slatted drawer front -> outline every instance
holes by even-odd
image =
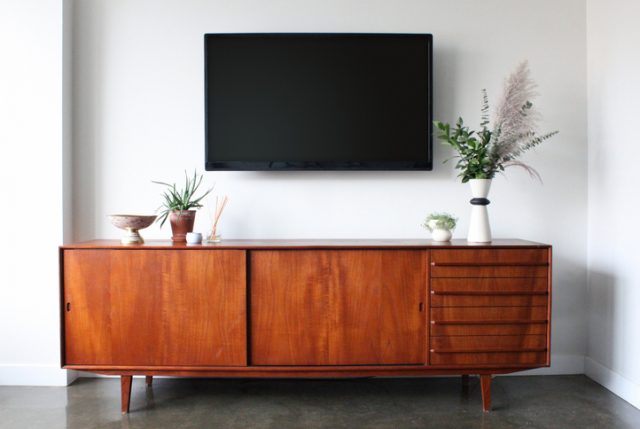
[[[546,335],[497,335],[495,336],[468,336],[438,337],[434,338],[431,344],[432,351],[443,353],[474,352],[506,352],[533,351],[537,352],[546,350]]]
[[[519,323],[517,324],[509,322],[498,324],[438,324],[432,323],[430,333],[432,340],[440,336],[470,336],[501,335],[547,335],[547,321],[543,322]]]
[[[479,264],[518,265],[523,265],[543,263],[548,263],[548,249],[459,249],[433,250],[431,253],[431,261],[437,265],[444,264],[452,264],[457,265],[466,264],[470,264],[474,265]]]
[[[458,249],[454,250],[432,250],[431,255],[430,309],[430,364],[470,366],[495,365],[536,366],[546,364],[548,360],[548,340],[549,270],[548,249]]]
[[[459,364],[476,363],[488,364],[493,363],[508,363],[516,359],[521,363],[535,363],[546,351],[546,335],[526,335],[516,336],[500,335],[498,336],[475,336],[441,337],[433,338],[431,353],[433,363],[455,363]]]
[[[475,367],[485,365],[498,365],[507,366],[511,365],[518,366],[536,366],[545,365],[547,358],[547,352],[498,353],[440,353],[430,352],[431,365],[459,365]]]
[[[522,323],[532,321],[543,321],[547,319],[547,306],[530,306],[528,307],[433,307],[431,310],[431,317],[432,323],[468,323],[477,324],[501,322],[508,323]]]
[[[509,265],[502,266],[496,265],[455,266],[443,265],[432,265],[431,272],[431,276],[435,278],[442,277],[464,278],[491,277],[505,278],[520,277],[530,278],[535,277],[546,278],[548,269],[545,263],[544,265],[517,266]]]
[[[548,289],[548,279],[545,277],[517,277],[515,278],[433,278],[431,281],[431,289],[433,293],[444,292],[448,292],[452,293],[461,292],[471,292],[475,293],[484,292],[496,292],[500,294],[504,294],[508,293],[517,294],[527,292],[542,292],[546,294]]]
[[[546,278],[548,274],[548,251],[544,249],[501,249],[497,250],[491,249],[461,249],[457,250],[448,250],[432,251],[431,264],[431,278],[445,277],[458,278],[510,278],[515,277],[528,278]]]
[[[515,306],[519,307],[546,306],[548,298],[546,293],[536,294],[508,295],[466,294],[432,294],[431,301],[432,307],[506,307]]]

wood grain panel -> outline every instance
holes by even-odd
[[[543,264],[548,263],[548,249],[529,249],[459,249],[433,250],[431,253],[431,261],[434,266],[452,264],[452,265],[467,264],[476,265],[481,264],[504,265],[514,265]]]
[[[463,295],[437,294],[432,294],[431,299],[431,307],[505,307],[524,306],[528,307],[533,306],[543,306],[547,305],[548,299],[546,293],[539,295],[474,295],[469,292]]]
[[[500,335],[496,336],[465,336],[435,337],[431,339],[431,350],[438,352],[479,352],[511,350],[515,350],[542,351],[546,350],[546,335]]]
[[[289,251],[251,251],[251,358],[254,365],[338,365],[361,364],[401,364],[426,362],[426,318],[425,309],[427,252],[412,250],[324,250]]]
[[[497,335],[547,335],[547,322],[542,323],[520,324],[485,324],[475,325],[463,324],[457,325],[435,324],[431,324],[430,333],[432,341],[435,336],[450,336]]]
[[[431,290],[437,292],[495,292],[508,293],[537,292],[547,292],[548,288],[548,278],[538,277],[495,278],[471,278],[435,278],[431,279]]]
[[[434,278],[440,277],[467,278],[480,278],[485,277],[496,278],[511,278],[515,277],[538,278],[546,279],[548,275],[548,266],[502,266],[498,265],[492,266],[487,265],[475,266],[465,266],[431,266],[431,276]]]
[[[100,250],[65,250],[63,261],[63,302],[61,311],[64,316],[65,348],[65,364],[116,364],[111,359],[113,348],[111,336],[111,294],[110,287],[111,259],[107,256],[111,253]],[[148,277],[149,282],[157,283],[158,272],[149,272]]]
[[[246,365],[246,285],[245,252],[234,250],[217,251],[129,250],[66,250],[64,256],[64,299],[70,310],[65,312],[66,364],[157,365]]]
[[[433,365],[461,365],[470,366],[495,365],[529,365],[536,366],[546,365],[547,359],[547,352],[541,352],[500,353],[442,353],[432,352],[430,355],[430,363]]]

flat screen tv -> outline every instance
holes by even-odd
[[[432,36],[428,34],[257,34],[205,34],[205,153],[207,170],[432,170]]]

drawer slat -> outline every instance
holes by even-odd
[[[449,323],[456,322],[479,323],[496,322],[501,323],[503,322],[516,323],[520,321],[527,323],[532,320],[539,321],[547,320],[548,315],[546,304],[545,306],[523,307],[433,307],[431,310],[431,320],[436,323]]]
[[[465,265],[463,266],[433,266],[431,269],[431,276],[435,278],[441,277],[448,278],[485,278],[489,277],[508,278],[526,277],[527,278],[548,278],[548,266],[500,266],[496,265],[488,266],[471,266]]]
[[[548,278],[532,277],[530,278],[433,278],[431,281],[431,290],[437,292],[461,292],[470,291],[479,293],[484,292],[547,292],[548,288]]]
[[[512,351],[530,351],[535,349],[535,351],[545,351],[547,346],[546,335],[499,335],[497,336],[468,336],[436,337],[431,339],[431,350],[441,353],[446,352],[477,352],[481,351],[485,352]]]
[[[514,307],[518,306],[522,307],[541,306],[547,305],[548,300],[548,296],[544,293],[533,292],[539,295],[526,295],[531,293],[526,291],[524,295],[494,295],[462,294],[456,294],[452,295],[446,294],[433,294],[431,298],[431,307]]]
[[[430,352],[430,365],[464,365],[475,366],[497,364],[508,366],[509,365],[547,365],[547,351],[541,351],[539,352],[511,352],[489,353],[444,353]]]
[[[486,335],[492,335],[496,336],[505,335],[547,335],[547,322],[543,321],[538,323],[504,324],[483,324],[479,325],[461,324],[431,324],[430,334],[432,338],[440,336],[463,336]]]
[[[548,263],[548,249],[446,249],[440,250],[431,250],[431,262],[436,266],[442,264],[505,264],[503,265],[523,264]]]

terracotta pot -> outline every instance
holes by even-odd
[[[196,212],[195,210],[186,210],[184,211],[175,211],[171,212],[169,219],[172,231],[172,241],[175,243],[179,243],[186,242],[186,234],[193,231]]]

